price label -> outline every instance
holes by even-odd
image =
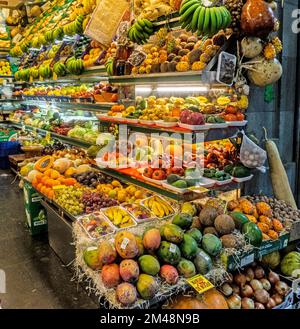
[[[177,248],[176,249],[176,245],[174,244],[170,244],[169,250],[171,253],[175,253]]]
[[[127,246],[129,242],[129,239],[128,238],[124,238],[120,246],[120,248],[124,250]]]
[[[243,267],[253,262],[255,257],[254,258],[254,253],[251,254],[242,258],[241,261],[241,267]]]
[[[201,294],[210,289],[214,287],[214,285],[202,275],[199,274],[197,275],[187,279],[187,283],[200,294]]]

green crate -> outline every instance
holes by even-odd
[[[36,235],[47,232],[48,229],[46,212],[45,208],[40,205],[39,207],[31,208],[25,206],[26,222],[27,227],[29,228],[31,236],[32,235]]]
[[[226,254],[221,255],[221,259],[223,263],[228,271],[233,271],[239,268],[242,268],[254,262],[256,255],[255,249],[253,247],[253,249],[246,251],[241,251],[238,255],[232,256],[234,255],[224,255]]]
[[[31,184],[25,181],[23,189],[24,195],[24,204],[29,208],[38,208],[41,206],[40,203],[41,199],[42,199],[40,194],[31,186]]]
[[[260,247],[257,252],[257,257],[260,258],[263,256],[275,251],[280,250],[284,248],[288,245],[289,237],[289,233],[285,233],[281,235],[280,234],[279,239],[275,240],[267,240],[263,241]]]

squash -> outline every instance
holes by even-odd
[[[264,127],[265,135],[265,146],[268,158],[270,174],[272,185],[274,196],[276,198],[284,201],[289,204],[292,208],[297,209],[297,207],[289,182],[288,178],[280,157],[276,144],[272,141],[267,138],[267,132]]]
[[[184,72],[188,71],[190,67],[188,62],[181,61],[179,62],[178,62],[176,66],[176,70],[179,72]]]
[[[41,172],[45,172],[46,170],[51,168],[54,162],[54,160],[52,156],[44,156],[35,163],[34,168],[34,169],[39,171]]]
[[[228,309],[228,305],[223,295],[219,291],[213,288],[196,297],[182,296],[177,297],[175,301],[170,304],[168,308],[173,309]]]

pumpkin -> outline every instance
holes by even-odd
[[[267,203],[263,202],[257,202],[256,207],[257,211],[259,215],[262,215],[270,217],[272,216],[272,210],[271,208]]]
[[[269,217],[262,215],[260,216],[259,217],[259,221],[262,223],[266,224],[270,230],[272,227],[272,221]]]
[[[283,226],[281,222],[277,219],[273,219],[272,222],[274,230],[278,233],[282,231],[283,230]]]
[[[278,238],[279,237],[277,232],[273,230],[269,230],[267,234],[268,234],[269,237],[273,240],[277,240]]]
[[[36,162],[34,166],[35,170],[37,170],[41,172],[45,172],[46,170],[51,168],[54,162],[54,160],[52,156],[44,156]]]
[[[269,230],[269,226],[266,224],[261,222],[260,221],[257,225],[262,232],[262,233],[266,233],[267,234]]]
[[[29,182],[32,182],[36,177],[39,173],[39,171],[38,171],[34,169],[35,170],[31,170],[28,174],[27,178]]]
[[[224,297],[219,291],[214,288],[211,289],[196,297],[180,296],[175,300],[175,302],[170,305],[169,308],[176,309],[228,309],[228,305]]]

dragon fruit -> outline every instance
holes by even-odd
[[[185,110],[181,111],[180,116],[180,122],[185,123],[183,124],[188,124],[190,116],[193,112],[187,109],[183,109]]]
[[[188,124],[193,125],[201,125],[205,124],[205,120],[203,114],[196,112],[192,112],[189,117]]]

